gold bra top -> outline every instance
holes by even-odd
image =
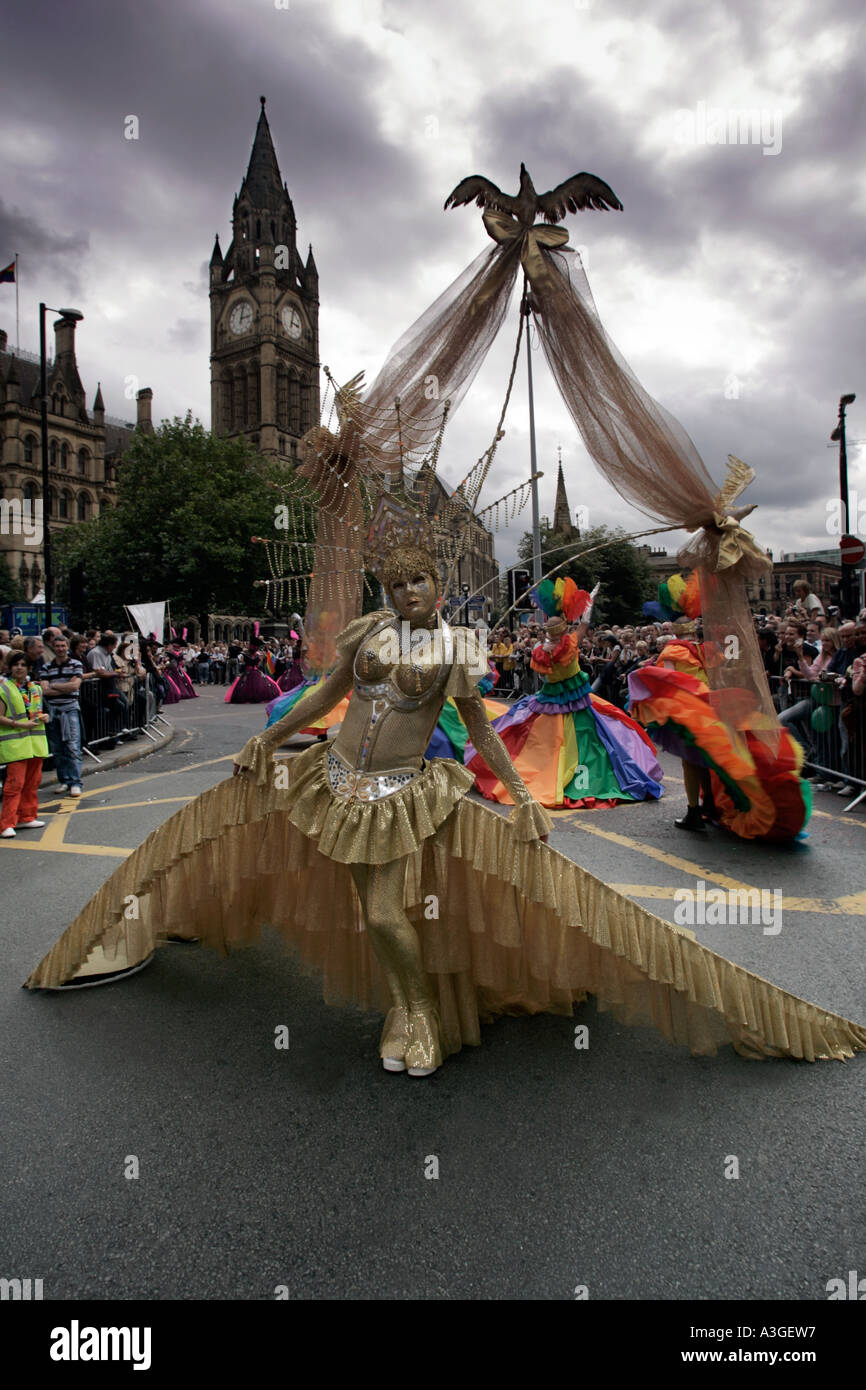
[[[418,629],[410,634],[402,623],[387,619],[373,627],[356,651],[353,670],[355,693],[363,699],[388,697],[398,709],[414,709],[439,692],[446,681],[453,662],[454,644],[452,631],[444,621],[436,630]]]
[[[453,665],[455,644],[451,628],[443,622],[434,630],[416,629],[413,633],[395,616],[378,621],[365,636],[356,651],[353,666],[353,695],[334,746],[339,753],[356,771],[419,768],[442,705],[442,693]]]

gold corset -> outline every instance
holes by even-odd
[[[455,657],[452,630],[444,623],[433,632],[421,628],[412,633],[395,616],[376,624],[362,641],[355,655],[353,696],[333,748],[357,771],[408,768],[418,769],[442,707],[442,692]]]

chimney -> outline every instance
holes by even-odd
[[[4,330],[0,330],[0,352],[6,353],[7,349],[8,333]]]
[[[151,404],[153,396],[152,388],[143,388],[136,393],[137,410],[137,421],[136,428],[143,433],[153,433],[153,428],[151,416]]]
[[[64,358],[75,366],[75,335],[76,319],[62,317],[54,323],[55,339],[55,359],[58,367],[65,365]]]

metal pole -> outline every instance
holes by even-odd
[[[542,564],[540,550],[540,528],[536,445],[530,327],[530,301],[529,288],[525,281],[521,312],[527,317],[526,334],[528,381],[531,480],[532,527],[533,543],[533,582],[536,586],[542,580]]]
[[[846,411],[845,398],[843,397],[840,402],[839,410],[840,448],[839,459],[840,481],[840,492],[843,509],[845,534],[849,534],[849,500],[847,466],[846,426]]]
[[[841,397],[839,403],[839,422],[830,439],[839,441],[839,459],[840,493],[843,515],[843,534],[849,534],[850,523],[847,468],[846,407],[857,398],[852,392]],[[843,563],[840,590],[843,617],[848,617],[855,606],[856,581],[850,567]]]
[[[41,421],[42,480],[43,508],[43,550],[45,611],[43,627],[52,626],[52,580],[50,539],[49,470],[48,447],[46,339],[45,325],[46,303],[39,303],[40,323],[40,365]]]

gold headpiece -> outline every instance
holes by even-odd
[[[435,542],[429,522],[419,514],[399,504],[390,497],[384,496],[379,501],[368,531],[364,566],[373,572],[386,589],[397,579],[419,570],[431,574],[440,589],[441,583],[435,552]]]

